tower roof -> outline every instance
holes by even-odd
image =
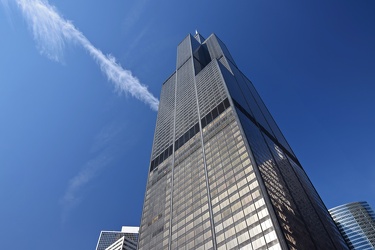
[[[205,40],[203,36],[197,31],[199,30],[195,30],[194,38],[200,43],[203,43]]]

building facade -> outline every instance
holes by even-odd
[[[123,226],[120,232],[118,231],[101,231],[96,248],[96,250],[136,250],[137,248],[138,236],[139,227],[131,227]]]
[[[354,202],[335,207],[329,210],[333,219],[336,223],[340,231],[348,245],[350,249],[361,250],[366,250],[375,249],[375,214],[367,202]]]
[[[250,81],[238,68],[226,47],[214,34],[205,39],[197,32],[194,37],[190,34],[178,45],[176,70],[163,84],[161,93],[140,230],[139,249],[326,249],[348,249],[326,208],[266,107]]]

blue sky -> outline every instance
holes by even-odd
[[[0,236],[1,248],[43,249],[94,249],[101,230],[120,230],[122,225],[139,226],[156,116],[151,99],[134,98],[123,85],[119,85],[104,71],[89,49],[82,47],[88,42],[121,65],[120,72],[129,71],[158,98],[162,82],[175,70],[176,46],[188,34],[198,29],[204,37],[215,32],[226,44],[240,69],[252,80],[328,208],[352,201],[366,200],[375,208],[375,28],[375,3],[371,1],[255,1],[181,1],[124,0],[102,1],[48,1],[63,18],[69,20],[87,41],[75,38],[56,40],[46,39],[53,34],[50,29],[35,39],[32,26],[16,3],[36,1],[0,0],[0,17]],[[128,83],[138,82],[126,73]]]

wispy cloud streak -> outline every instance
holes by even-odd
[[[49,4],[47,0],[14,0],[17,6],[19,7],[31,30],[34,38],[41,53],[52,60],[57,61],[61,60],[66,43],[76,43],[82,46],[98,64],[101,70],[120,92],[129,93],[134,97],[149,105],[153,110],[157,111],[159,102],[137,78],[132,75],[131,71],[124,69],[116,62],[115,58],[109,55],[105,55],[98,49],[69,21],[63,18],[58,12],[55,7]],[[0,0],[5,8],[7,5],[7,0]]]
[[[84,200],[84,194],[87,190],[87,188],[94,179],[98,178],[101,172],[112,165],[118,154],[118,152],[124,149],[122,143],[128,144],[129,143],[123,140],[123,134],[125,130],[124,124],[111,123],[104,127],[95,137],[90,153],[92,156],[69,181],[64,194],[59,201],[62,208],[62,222],[64,223],[73,209],[79,205],[82,200]]]
[[[82,194],[81,193],[83,188],[90,182],[95,178],[99,171],[109,165],[112,159],[104,153],[103,153],[87,162],[84,166],[69,182],[64,195],[60,200],[60,205],[61,203],[63,209],[62,218],[63,223],[67,218],[72,209],[77,206],[80,202],[82,198]]]

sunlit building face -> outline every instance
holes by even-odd
[[[367,202],[355,202],[346,204],[330,209],[329,211],[348,245],[350,249],[359,250],[366,250],[375,249],[375,213]]]

